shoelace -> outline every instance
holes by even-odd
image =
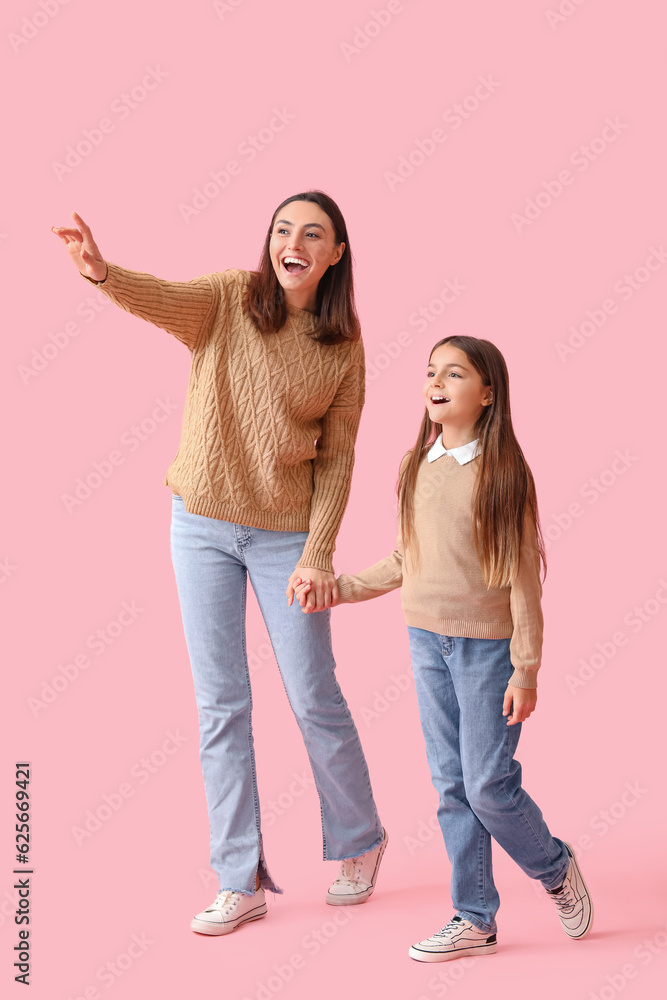
[[[341,862],[341,866],[339,874],[335,881],[340,884],[347,882],[358,882],[361,872],[361,857],[346,859]]]
[[[567,910],[573,910],[577,904],[577,900],[571,885],[563,885],[560,889],[550,892],[558,909],[564,912]]]
[[[210,912],[216,910],[224,910],[229,909],[236,900],[234,899],[238,894],[230,890],[220,890],[215,900],[207,910],[206,912]]]
[[[456,931],[460,931],[462,927],[462,922],[456,921],[452,918],[442,929],[433,935],[435,937],[445,937],[449,936]]]

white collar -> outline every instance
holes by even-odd
[[[432,462],[443,455],[453,456],[460,465],[465,465],[478,455],[481,450],[478,445],[478,439],[455,448],[447,450],[442,443],[442,432],[436,440],[430,449],[427,455],[428,462]]]

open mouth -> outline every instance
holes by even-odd
[[[434,395],[434,396],[430,397],[430,400],[433,405],[439,405],[447,403],[451,401],[448,397]]]
[[[289,274],[299,274],[304,272],[309,268],[310,264],[309,262],[302,258],[287,256],[282,259],[282,265]]]

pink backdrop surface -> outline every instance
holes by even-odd
[[[15,981],[14,764],[31,761],[31,996],[46,1000],[214,996],[243,1000],[388,996],[408,1000],[443,997],[656,998],[667,970],[664,840],[664,626],[667,591],[663,489],[664,302],[667,244],[664,192],[664,12],[648,0],[546,0],[469,3],[232,0],[188,4],[14,0],[3,7],[4,179],[0,223],[5,329],[2,373],[4,508],[0,546],[5,690],[0,779],[0,977],[7,995],[25,995]],[[375,896],[367,905],[335,911],[322,898],[337,866],[322,862],[319,809],[307,761],[252,594],[247,615],[257,756],[267,858],[285,896],[271,897],[268,918],[218,940],[193,935],[188,920],[214,897],[195,705],[169,552],[170,495],[163,476],[177,449],[190,355],[177,340],[116,308],[77,275],[50,226],[67,225],[73,208],[89,223],[106,259],[173,280],[257,262],[265,227],[280,199],[308,187],[324,188],[340,203],[349,225],[368,366],[368,385],[351,494],[335,553],[336,572],[361,570],[394,548],[397,465],[418,431],[423,371],[431,344],[451,332],[490,338],[503,350],[511,373],[515,427],[537,481],[550,567],[544,593],[545,643],[537,712],[524,726],[519,751],[526,784],[556,835],[574,842],[597,905],[595,930],[585,942],[567,940],[550,901],[497,846],[494,863],[502,899],[497,956],[427,967],[409,960],[406,949],[450,919],[449,873],[419,726],[399,594],[332,612],[339,679],[359,727],[389,844]],[[96,485],[74,505],[66,499],[97,468]]]

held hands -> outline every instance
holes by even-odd
[[[96,281],[103,281],[107,274],[107,265],[92,236],[90,229],[74,210],[71,215],[80,228],[52,227],[51,231],[62,239],[71,258],[78,271]]]
[[[504,698],[502,716],[509,715],[507,725],[513,725],[519,722],[525,721],[532,713],[535,709],[537,700],[537,688],[532,688],[528,689],[515,687],[508,684]]]
[[[295,595],[304,613],[320,611],[337,606],[341,603],[339,596],[334,573],[312,568],[306,570],[297,568],[290,577],[286,591],[288,606],[292,605]],[[307,578],[301,578],[300,573],[307,572]]]

